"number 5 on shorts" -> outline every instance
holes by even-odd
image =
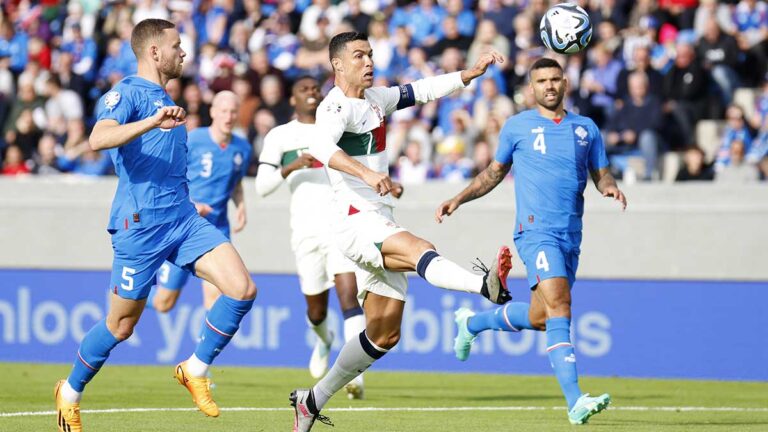
[[[546,272],[549,272],[549,265],[544,251],[540,251],[537,256],[536,261],[536,268],[539,269],[543,269],[545,273]]]
[[[121,284],[121,288],[127,291],[132,291],[134,287],[134,280],[132,275],[136,273],[135,269],[123,266],[122,277],[128,284]]]

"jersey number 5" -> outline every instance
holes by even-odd
[[[122,279],[128,283],[121,284],[121,288],[127,291],[132,291],[134,288],[134,280],[132,276],[136,273],[135,269],[124,266],[122,272]]]
[[[546,146],[543,133],[537,133],[533,145],[533,149],[536,151],[540,151],[542,155],[546,154]]]

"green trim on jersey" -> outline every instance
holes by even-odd
[[[307,148],[303,148],[301,149],[297,149],[284,152],[281,161],[281,166],[286,166],[300,157],[304,153],[307,151]]]
[[[360,134],[348,132],[344,132],[337,145],[350,156],[359,156],[379,153],[380,152],[377,147],[372,131]]]

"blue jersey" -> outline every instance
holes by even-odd
[[[245,175],[251,155],[251,146],[246,140],[233,134],[230,142],[225,148],[212,140],[209,127],[194,129],[189,135],[188,171],[187,173],[190,184],[190,197],[193,202],[208,204],[214,209],[206,218],[213,224],[218,227],[228,226],[227,213],[227,204],[233,190]]]
[[[127,144],[109,151],[119,180],[110,215],[108,229],[112,231],[134,227],[148,227],[183,218],[196,211],[190,200],[186,177],[187,163],[186,131],[184,125],[166,130],[155,128],[143,134]],[[123,79],[101,98],[97,105],[97,120],[113,119],[122,125],[142,120],[155,115],[159,107],[175,105],[161,86],[137,76],[131,76]]]
[[[516,206],[516,227],[519,232],[530,230],[539,231],[578,232],[582,231],[582,220],[584,203],[583,194],[590,172],[609,165],[599,130],[592,120],[569,112],[559,124],[540,115],[537,110],[527,110],[508,119],[501,132],[499,146],[495,159],[502,164],[514,163]]]

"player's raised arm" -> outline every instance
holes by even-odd
[[[437,209],[435,215],[435,219],[438,223],[442,222],[444,216],[449,216],[457,210],[460,205],[483,196],[496,187],[504,178],[511,168],[511,164],[503,164],[494,159],[487,168],[475,177],[467,187],[453,198],[442,203]]]
[[[608,167],[597,170],[593,170],[589,172],[597,189],[604,197],[611,197],[622,204],[622,210],[625,210],[627,206],[627,201],[625,195],[618,187],[615,179],[610,172]]]
[[[243,230],[247,222],[247,217],[242,180],[240,180],[234,188],[231,194],[231,198],[236,207],[236,211],[235,216],[236,224],[233,228],[233,232],[237,233]]]
[[[186,114],[183,108],[176,106],[166,106],[158,109],[154,116],[141,120],[130,123],[122,124],[117,120],[112,118],[107,118],[99,120],[95,125],[89,139],[89,144],[93,150],[101,150],[119,147],[129,143],[154,128],[171,129],[186,123]]]

